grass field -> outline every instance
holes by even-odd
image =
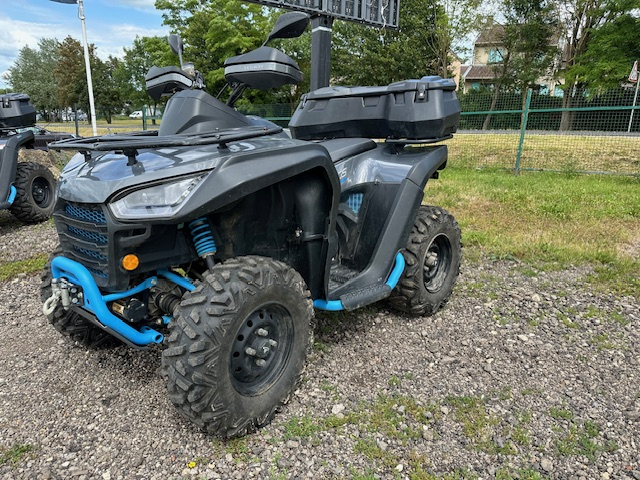
[[[562,268],[572,264],[590,263],[594,265],[597,273],[593,283],[621,294],[640,296],[640,179],[636,177],[567,174],[544,172],[524,173],[518,176],[503,170],[491,169],[476,170],[464,168],[449,167],[443,171],[440,180],[428,182],[425,203],[444,206],[456,216],[460,224],[467,253],[479,252],[499,258],[515,258],[533,266],[545,268]]]
[[[604,135],[570,134],[566,135],[530,132],[525,135],[520,168],[524,170],[530,169],[569,172],[599,172],[640,175],[640,137]],[[484,167],[515,168],[520,135],[518,131],[509,133],[459,133],[445,143],[449,146],[450,165],[473,168]]]

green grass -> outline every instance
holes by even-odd
[[[35,450],[35,447],[29,444],[15,444],[8,449],[0,448],[0,466],[7,464],[16,465],[20,463],[20,462],[26,455]]]
[[[539,169],[572,172],[588,171],[595,172],[613,172],[637,175],[640,171],[640,141],[633,137],[576,135],[547,134],[541,135],[531,133],[526,135],[521,161],[521,169]],[[501,134],[497,133],[487,134],[458,134],[448,141],[450,164],[466,168],[487,167],[514,168],[520,135],[519,132]]]
[[[449,167],[443,171],[440,180],[429,182],[426,190],[425,203],[443,206],[456,216],[461,226],[463,242],[467,248],[467,260],[480,254],[499,259],[518,259],[539,270],[564,268],[576,264],[592,264],[595,272],[587,280],[597,287],[623,295],[640,296],[640,178],[594,175],[571,175],[545,172],[525,173],[517,176],[508,171],[491,169],[475,170]]]
[[[46,254],[39,254],[24,260],[14,261],[10,262],[0,263],[0,281],[4,281],[14,277],[20,273],[28,274],[40,271],[44,268],[48,257]]]

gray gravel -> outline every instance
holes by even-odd
[[[123,348],[94,351],[82,349],[58,335],[40,312],[37,275],[23,275],[1,284],[0,310],[0,479],[65,478],[91,479],[242,478],[443,478],[560,478],[579,479],[640,478],[640,383],[639,379],[640,301],[594,292],[585,281],[590,269],[581,267],[555,272],[539,272],[516,262],[483,260],[465,262],[458,285],[447,307],[431,318],[407,318],[391,312],[383,305],[350,314],[318,314],[317,343],[309,362],[305,380],[292,400],[267,428],[240,440],[225,443],[204,435],[176,413],[166,396],[163,379],[159,376],[160,349],[142,353]],[[50,250],[56,242],[52,224],[19,227],[0,211],[0,264]],[[26,444],[32,450],[20,456],[10,454]]]

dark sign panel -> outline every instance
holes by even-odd
[[[357,22],[375,26],[397,28],[399,12],[399,0],[280,0],[245,0],[267,6],[307,12],[311,14],[321,14],[344,20]]]

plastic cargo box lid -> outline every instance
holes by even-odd
[[[325,87],[312,92],[304,96],[294,114],[289,125],[293,137],[308,140],[325,138],[358,137],[404,139],[412,139],[419,140],[445,137],[455,132],[459,121],[460,105],[455,92],[455,81],[437,76],[428,76],[417,80],[407,80],[380,87]]]

